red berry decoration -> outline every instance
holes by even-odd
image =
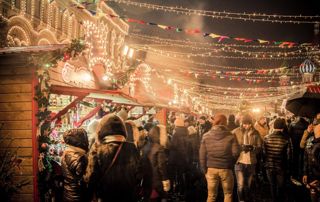
[[[70,55],[69,53],[64,53],[64,59],[63,60],[64,62],[69,60],[71,56]]]
[[[42,149],[45,150],[47,149],[48,145],[47,143],[42,143],[41,146]]]

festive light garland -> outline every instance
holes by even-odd
[[[296,42],[284,41],[273,41],[261,39],[251,39],[239,37],[233,37],[224,35],[214,34],[216,33],[202,32],[201,30],[197,29],[184,29],[177,27],[160,24],[159,24],[152,22],[146,22],[142,20],[130,18],[127,18],[123,16],[119,16],[110,14],[104,14],[112,18],[118,18],[123,20],[126,22],[130,23],[134,23],[144,25],[154,26],[161,29],[166,30],[172,31],[173,30],[179,33],[180,32],[185,32],[186,34],[195,35],[201,35],[204,37],[210,37],[213,39],[217,39],[219,43],[227,39],[231,39],[240,42],[246,43],[253,42],[257,42],[261,44],[272,44],[277,45],[280,47],[293,47],[301,44]]]
[[[104,0],[106,1],[120,3],[132,6],[141,7],[150,9],[155,10],[159,10],[167,12],[170,12],[178,14],[191,15],[195,15],[209,17],[216,19],[222,19],[237,20],[257,22],[285,23],[298,24],[315,24],[320,23],[320,16],[314,16],[292,15],[278,15],[274,14],[272,15],[268,14],[252,13],[244,13],[226,12],[212,11],[193,9],[178,7],[166,6],[154,4],[135,2],[123,0]],[[302,20],[296,20],[300,18]]]
[[[163,54],[156,52],[154,52],[154,54],[163,56],[164,57],[165,57],[176,60],[181,62],[190,64],[199,66],[210,67],[224,69],[232,69],[232,70],[236,69],[246,71],[251,71],[255,68],[249,68],[243,67],[245,68],[239,67],[233,67],[218,65],[205,63],[203,62],[196,62],[192,60],[184,59],[175,57],[169,54]]]
[[[217,39],[219,43],[220,42],[224,41],[226,39],[231,39],[240,42],[248,43],[251,42],[257,42],[261,44],[272,44],[277,45],[280,47],[292,47],[304,44],[306,43],[299,44],[301,43],[292,42],[288,41],[274,41],[259,39],[251,39],[239,37],[234,37],[216,34],[214,33],[202,32],[198,29],[183,29],[178,27],[170,26],[159,24],[152,22],[147,22],[142,20],[130,18],[127,18],[123,16],[120,16],[112,14],[107,14],[100,12],[102,11],[97,11],[87,10],[94,15],[98,14],[98,15],[102,16],[106,16],[112,18],[118,18],[123,20],[126,22],[130,23],[134,23],[144,25],[155,26],[158,28],[166,30],[174,30],[177,32],[184,32],[187,34],[197,35],[201,34],[204,37],[210,37],[213,39]],[[83,7],[79,7],[79,5],[75,4],[74,5],[70,5],[70,6],[84,11],[87,5]]]
[[[311,56],[319,54],[319,50],[308,51],[305,49],[300,49],[293,51],[284,52],[268,51],[253,51],[241,50],[234,48],[230,47],[214,48],[199,47],[195,47],[191,45],[187,45],[156,42],[159,44],[152,44],[148,43],[144,44],[141,43],[137,44],[132,44],[133,47],[167,47],[174,48],[178,47],[189,50],[189,51],[202,50],[209,51],[209,52],[202,53],[197,55],[204,57],[208,57],[212,55],[210,54],[217,53],[231,53],[235,54],[237,53],[243,55],[245,54],[249,56],[256,57],[261,57],[265,58],[270,56],[275,57],[285,56],[285,57],[289,56],[300,55]]]
[[[214,52],[198,53],[189,53],[173,51],[163,50],[153,48],[149,46],[135,46],[136,49],[141,50],[149,51],[155,53],[162,55],[185,58],[185,57],[189,58],[194,57],[200,57],[205,58],[203,57],[213,58],[232,59],[241,59],[248,60],[252,59],[259,60],[285,60],[306,59],[312,57],[308,55],[306,56],[289,56],[283,57],[276,55],[276,58],[272,55],[266,55],[263,57],[258,57],[258,54],[255,54],[253,57],[237,56],[217,55],[216,56]],[[319,54],[320,52],[320,51],[319,51],[314,54]],[[219,51],[214,51],[217,52]]]
[[[231,47],[252,48],[264,48],[271,49],[269,48],[276,49],[290,49],[299,47],[302,48],[306,48],[304,47],[311,48],[315,48],[320,46],[320,45],[308,43],[301,44],[293,47],[280,47],[277,45],[268,44],[268,45],[238,44],[227,43],[222,43],[210,42],[212,43],[206,42],[202,42],[186,40],[176,39],[164,38],[156,36],[147,35],[143,34],[131,33],[127,37],[135,38],[145,40],[152,41],[157,43],[161,43],[174,44],[186,44],[191,45],[196,47],[194,48],[206,46],[219,47]]]

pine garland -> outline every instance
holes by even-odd
[[[39,173],[38,174],[38,185],[40,196],[40,200],[44,201],[50,197],[49,190],[52,184],[48,183],[52,174],[52,157],[48,151],[49,147],[53,143],[50,138],[50,134],[52,130],[50,117],[51,111],[48,110],[49,105],[50,91],[50,86],[49,82],[50,78],[49,71],[50,68],[54,68],[58,62],[62,60],[65,61],[69,60],[71,57],[75,57],[84,50],[85,47],[81,40],[74,39],[70,45],[61,52],[56,53],[52,56],[46,55],[40,58],[33,58],[33,63],[37,68],[36,75],[38,79],[38,84],[35,88],[35,95],[34,99],[37,103],[38,107],[38,111],[36,115],[37,119],[38,133],[38,149],[39,153],[38,164]]]

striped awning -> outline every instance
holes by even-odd
[[[320,94],[320,86],[309,86],[308,85],[307,92],[312,93],[316,93]]]

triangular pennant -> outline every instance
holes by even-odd
[[[265,40],[257,39],[257,40],[260,44],[269,43],[269,41]]]
[[[217,38],[221,37],[221,35],[217,35],[217,34],[212,33],[208,35],[212,38]]]

